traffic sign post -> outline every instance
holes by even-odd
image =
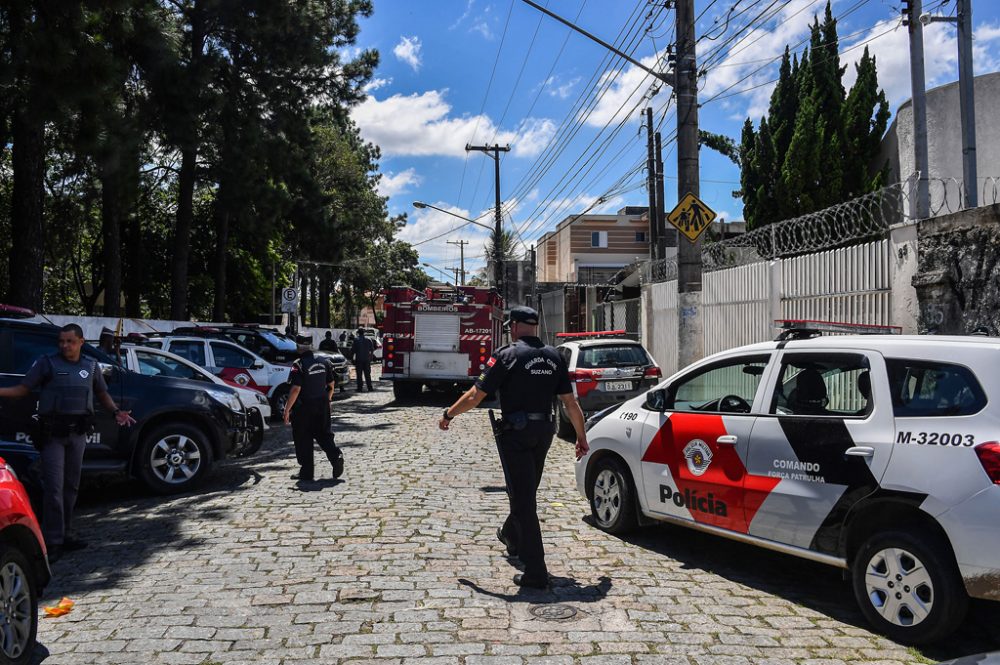
[[[679,201],[677,205],[669,214],[667,219],[678,231],[692,243],[695,243],[705,230],[718,215],[698,198],[689,192]]]
[[[283,313],[296,314],[298,307],[299,296],[298,295],[298,289],[290,287],[282,289],[281,297],[281,312]]]

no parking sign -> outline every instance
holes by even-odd
[[[298,304],[298,290],[295,288],[290,287],[282,289],[281,295],[281,312],[294,314],[297,310]]]

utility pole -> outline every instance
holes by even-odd
[[[976,156],[976,139],[974,89],[974,77],[972,57],[972,40],[973,36],[972,23],[972,0],[957,0],[960,108],[961,113],[963,165],[963,179],[965,183],[966,207],[978,207],[978,186]]]
[[[504,294],[503,283],[504,268],[502,258],[502,220],[500,186],[500,152],[510,152],[510,145],[500,146],[499,144],[478,146],[466,144],[465,151],[481,151],[494,159],[495,165],[495,218],[494,241],[494,275],[495,287],[499,293]]]
[[[694,0],[676,0],[675,7],[676,15],[677,47],[674,88],[677,104],[678,200],[689,193],[700,197],[698,104],[697,97],[698,71],[696,61],[696,50]],[[696,242],[678,241],[678,294],[679,328],[678,332],[679,366],[684,367],[700,359],[704,348],[700,316],[702,277],[701,238]]]
[[[649,226],[649,260],[659,260],[659,245],[658,206],[662,208],[662,202],[658,202],[656,190],[656,168],[655,164],[653,118],[652,108],[645,108],[647,140],[647,186],[649,197],[649,210],[648,214]]]
[[[466,240],[459,240],[457,241],[445,241],[449,244],[458,245],[460,248],[460,269],[461,279],[456,274],[456,284],[465,285],[466,281],[466,272],[464,266],[464,246],[470,243]]]
[[[531,287],[531,306],[537,309],[538,308],[537,297],[537,275],[536,254],[535,245],[532,245],[530,250],[531,264],[531,278],[532,282]]]
[[[921,220],[929,217],[929,165],[923,36],[923,23],[919,19],[922,13],[922,0],[904,0],[904,7],[902,13],[903,24],[908,26],[909,34],[910,58],[911,92],[913,119],[914,166],[918,174],[916,205],[916,219]]]
[[[655,226],[657,230],[657,258],[666,258],[666,228],[664,203],[665,199],[665,188],[664,168],[662,156],[661,132],[654,132],[655,167],[655,182],[657,205],[655,221]]]

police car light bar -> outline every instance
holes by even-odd
[[[775,326],[781,328],[783,332],[779,335],[779,340],[807,336],[816,336],[824,332],[870,335],[877,334],[901,334],[902,330],[901,326],[893,326],[812,320],[775,320]]]
[[[556,335],[557,338],[577,338],[623,336],[627,334],[626,330],[622,329],[620,330],[585,332],[572,333],[568,332],[558,333]]]
[[[19,319],[32,318],[36,316],[36,314],[32,309],[12,305],[0,304],[0,318]]]

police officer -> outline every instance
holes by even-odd
[[[339,348],[337,342],[332,337],[332,331],[328,330],[325,334],[325,338],[319,343],[319,351],[338,352]]]
[[[40,440],[43,486],[43,532],[50,561],[58,559],[64,551],[86,548],[86,542],[69,536],[71,520],[79,488],[86,439],[93,427],[95,396],[106,409],[113,413],[118,426],[129,426],[135,422],[130,413],[119,409],[108,392],[100,367],[96,360],[81,357],[81,350],[84,343],[83,331],[78,324],[68,324],[60,329],[58,340],[59,353],[43,356],[36,361],[18,386],[0,388],[0,397],[22,397],[41,386],[38,410],[41,434]]]
[[[310,335],[299,335],[296,339],[299,358],[293,362],[289,380],[291,386],[283,416],[285,424],[291,423],[296,456],[300,469],[299,473],[291,476],[302,484],[314,482],[314,457],[313,440],[318,443],[333,467],[333,478],[339,478],[343,471],[343,455],[334,443],[330,420],[330,405],[335,379],[333,367],[327,359],[315,357],[311,349],[312,339]]]
[[[510,514],[502,527],[497,530],[497,537],[507,548],[508,554],[519,556],[525,567],[524,573],[513,576],[519,586],[544,588],[549,584],[536,505],[536,496],[546,456],[555,432],[555,422],[552,410],[554,394],[560,398],[576,431],[576,455],[578,460],[589,451],[582,412],[572,392],[566,364],[555,349],[544,344],[537,336],[538,313],[527,307],[511,308],[508,324],[514,343],[497,349],[473,387],[443,413],[438,427],[448,431],[450,420],[479,405],[488,394],[498,391],[503,416],[498,437],[498,448],[505,475],[510,503]]]
[[[367,388],[370,393],[373,389],[371,375],[371,363],[374,352],[374,341],[364,334],[363,329],[359,328],[353,345],[354,361],[357,377],[357,391],[362,393],[363,381],[367,383]]]

